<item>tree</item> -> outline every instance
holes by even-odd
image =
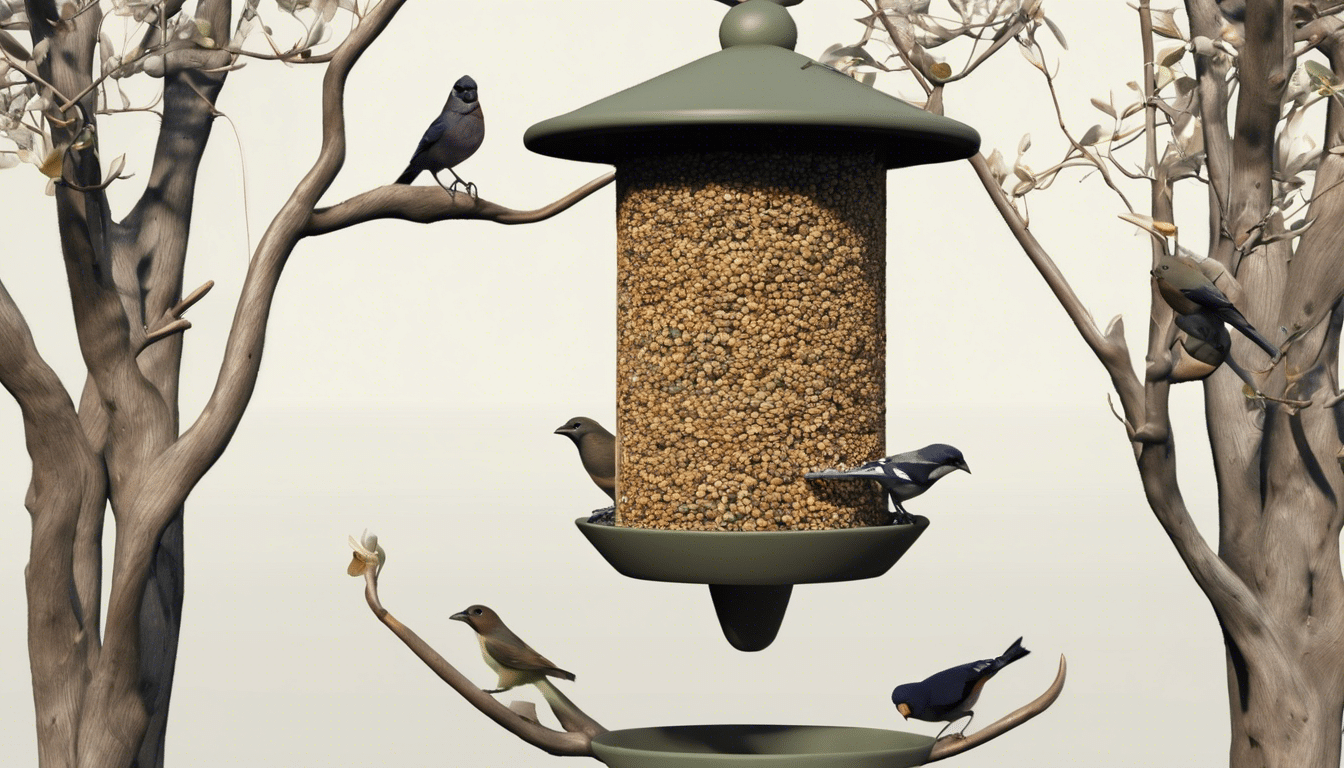
[[[25,503],[34,524],[26,574],[29,646],[41,766],[161,766],[183,599],[183,518],[186,499],[229,444],[256,386],[271,305],[286,261],[300,241],[380,217],[429,222],[461,217],[520,224],[549,217],[611,181],[608,173],[542,210],[520,211],[434,188],[380,187],[333,207],[317,205],[343,165],[346,149],[344,102],[347,80],[356,62],[395,16],[405,0],[361,4],[350,0],[280,2],[278,13],[252,0],[236,5],[225,0],[173,2],[36,0],[0,3],[0,134],[15,146],[0,153],[6,166],[29,162],[50,178],[79,345],[88,375],[78,407],[39,352],[17,303],[0,287],[0,380],[20,407],[33,474]],[[185,293],[183,281],[198,170],[216,116],[215,104],[231,70],[252,58],[326,66],[322,87],[322,134],[317,159],[262,235],[252,256],[213,392],[199,416],[183,430],[179,422],[178,392],[186,311],[211,289],[210,281]],[[107,190],[128,170],[122,159],[112,160],[100,129],[106,115],[138,110],[158,110],[162,123],[146,189],[120,219],[112,212]],[[117,522],[109,601],[103,606],[102,530],[109,510]],[[268,12],[302,21],[304,30],[294,47],[281,46],[260,15]],[[137,104],[120,86],[135,75],[162,79],[161,100]],[[315,53],[339,15],[349,25],[348,35],[324,53]]]
[[[827,58],[856,77],[871,81],[876,70],[899,70],[916,81],[930,110],[941,111],[967,77],[999,50],[1016,47],[1035,70],[1067,145],[1060,160],[1040,171],[1023,158],[1032,144],[1024,137],[1011,163],[997,149],[970,162],[999,214],[1111,378],[1149,506],[1217,617],[1227,652],[1232,766],[1337,766],[1340,761],[1340,728],[1344,702],[1344,586],[1338,554],[1343,517],[1338,372],[1344,269],[1336,251],[1344,216],[1341,194],[1344,57],[1342,7],[1328,3],[1191,0],[1181,9],[1156,9],[1143,0],[1134,9],[1143,52],[1127,94],[1091,99],[1102,118],[1081,132],[1066,121],[1055,84],[1063,37],[1040,0],[952,0],[935,8],[926,0],[865,0],[864,36],[855,46],[834,46]],[[1104,330],[1096,324],[1029,224],[1026,202],[1075,169],[1084,169],[1115,193],[1119,213],[1208,254],[1207,267],[1238,307],[1283,350],[1272,359],[1234,332],[1229,353],[1213,329],[1190,330],[1153,288],[1146,359],[1141,370],[1134,366],[1119,317]],[[1212,546],[1196,528],[1177,479],[1175,442],[1169,410],[1172,384],[1200,379],[1217,482],[1218,541]],[[1195,359],[1207,341],[1220,348],[1202,365]],[[1158,236],[1153,243],[1153,264],[1172,243]]]

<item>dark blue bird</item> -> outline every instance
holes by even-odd
[[[475,196],[475,185],[462,180],[453,169],[477,151],[484,139],[484,120],[475,82],[470,76],[463,76],[455,83],[452,93],[440,114],[429,127],[423,136],[406,169],[395,183],[410,184],[424,171],[429,171],[441,185],[436,174],[445,169],[454,175],[455,182],[444,189],[452,193],[461,183],[471,195]]]
[[[893,522],[900,524],[913,522],[912,516],[903,508],[902,503],[925,492],[940,478],[958,469],[970,472],[962,453],[954,447],[946,444],[933,444],[920,449],[879,459],[848,470],[829,469],[805,474],[806,479],[849,480],[875,480],[887,493],[895,508]]]
[[[969,716],[973,719],[973,708],[985,683],[1005,666],[1029,654],[1021,645],[1022,638],[1018,638],[1000,657],[961,665],[939,672],[920,682],[900,685],[892,691],[892,700],[901,716],[933,722],[944,721],[948,723],[938,735],[959,718]],[[972,720],[968,719],[961,732],[962,736]]]

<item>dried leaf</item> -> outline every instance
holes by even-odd
[[[1106,134],[1105,129],[1100,125],[1094,125],[1087,130],[1079,141],[1082,146],[1091,146],[1097,144],[1105,138]]]
[[[1019,155],[1024,153],[1031,147],[1031,138],[1030,133],[1026,133],[1019,141],[1018,150]]]
[[[62,169],[65,152],[65,146],[54,148],[50,151],[38,167],[39,171],[48,177],[53,179],[61,177]]]
[[[1169,67],[1173,66],[1183,58],[1186,52],[1187,48],[1184,45],[1180,46],[1175,46],[1165,49],[1158,54],[1156,60],[1157,64],[1164,67]]]
[[[1143,110],[1145,105],[1141,102],[1136,102],[1129,105],[1121,112],[1120,119],[1126,119],[1134,114]]]
[[[1027,59],[1032,65],[1043,72],[1046,72],[1045,68],[1034,47],[1019,43],[1019,49],[1023,57]]]
[[[1050,18],[1042,16],[1042,19],[1050,30],[1063,49],[1067,50],[1068,48],[1067,40],[1059,28]]]
[[[929,69],[931,75],[940,80],[945,80],[953,75],[952,66],[944,62],[934,62]]]
[[[1114,118],[1116,117],[1116,112],[1112,104],[1104,102],[1095,97],[1091,99],[1091,103],[1099,110]]]
[[[1155,10],[1151,12],[1152,28],[1154,33],[1167,38],[1184,40],[1186,39],[1176,22],[1174,9],[1165,9],[1161,10]]]
[[[1174,72],[1170,67],[1160,66],[1156,68],[1155,77],[1155,89],[1159,91],[1174,81],[1176,77]]]

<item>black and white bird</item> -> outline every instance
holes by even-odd
[[[947,725],[939,732],[939,736],[954,722],[962,717],[970,717],[961,732],[963,736],[973,717],[973,709],[986,682],[1004,667],[1031,653],[1021,645],[1022,638],[1018,638],[1003,654],[996,658],[982,660],[953,667],[937,673],[920,682],[900,685],[892,691],[892,700],[901,716],[932,722],[946,721]]]
[[[920,449],[891,456],[866,463],[854,469],[842,470],[830,469],[804,474],[805,479],[838,480],[876,480],[894,504],[893,523],[904,524],[913,522],[913,518],[901,504],[923,493],[942,477],[956,470],[970,471],[961,452],[953,446],[942,444],[932,444]]]
[[[463,76],[455,83],[452,93],[438,116],[425,132],[406,169],[395,183],[409,185],[424,171],[429,171],[442,188],[436,173],[448,169],[455,179],[454,183],[444,189],[451,193],[461,184],[470,195],[475,195],[475,185],[462,179],[452,169],[473,155],[482,144],[484,136],[484,121],[482,108],[478,99],[477,84],[471,76]]]

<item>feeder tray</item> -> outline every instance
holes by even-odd
[[[763,725],[734,724],[655,727],[611,731],[595,737],[591,743],[594,756],[612,768],[806,768],[904,768],[925,764],[934,743],[934,738],[913,733],[854,727]]]
[[[926,517],[915,516],[911,524],[825,530],[750,532],[676,531],[591,524],[579,517],[575,524],[600,554],[621,574],[633,578],[658,581],[708,584],[725,638],[738,650],[754,651],[766,648],[777,636],[794,584],[834,582],[875,578],[887,572],[930,524]]]

